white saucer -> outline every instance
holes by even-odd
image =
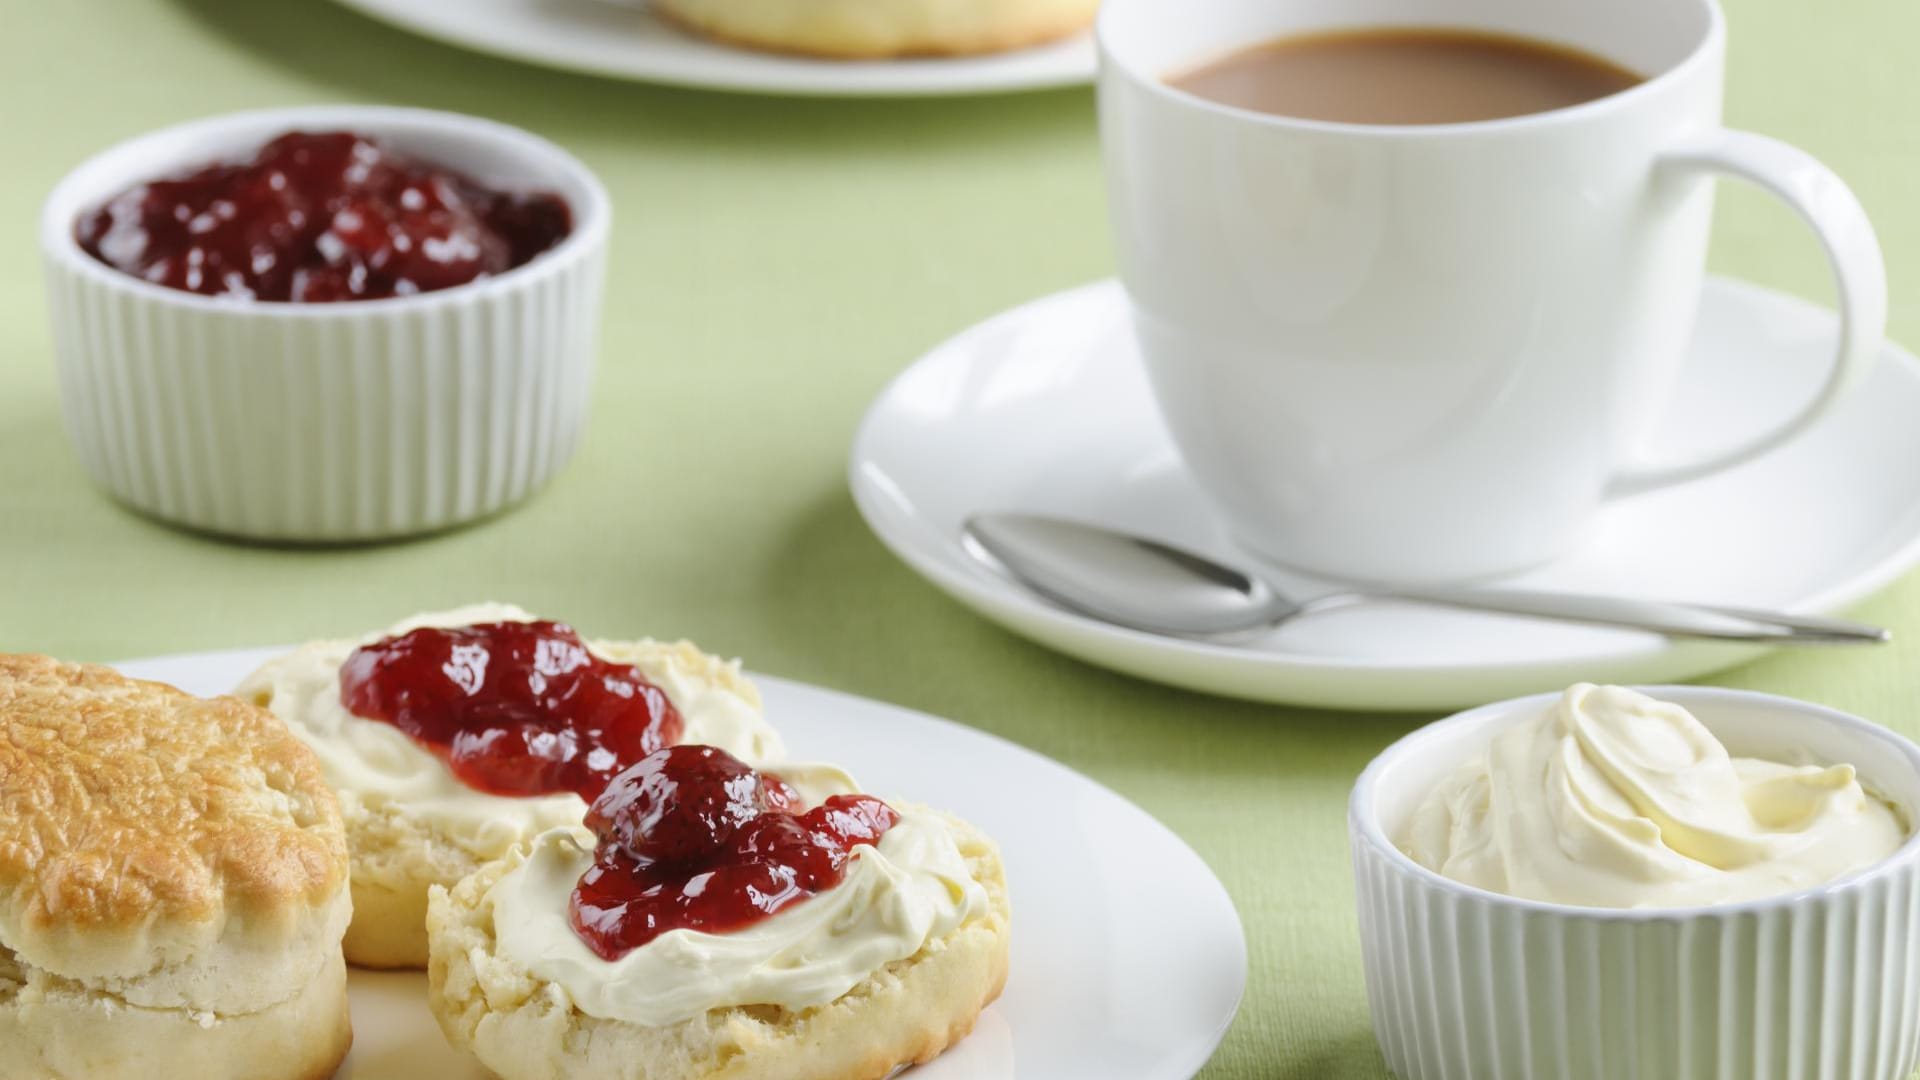
[[[797,759],[828,760],[845,766],[869,789],[953,810],[1001,841],[1015,915],[1009,982],[1002,997],[982,1015],[973,1034],[931,1064],[910,1070],[917,1080],[1189,1080],[1211,1056],[1238,1007],[1248,968],[1243,933],[1233,902],[1203,861],[1169,830],[1120,796],[1055,762],[975,729],[884,704],[765,676],[755,676],[767,713]],[[355,1046],[336,1080],[477,1080],[484,1074],[448,1046],[428,1011],[423,973],[350,972]],[[117,666],[129,675],[165,681],[203,696],[224,693],[279,648],[212,653],[128,662]]]
[[[1150,399],[1118,284],[1106,281],[1042,299],[978,325],[929,353],[890,385],[869,410],[853,446],[850,475],[854,498],[872,529],[905,563],[969,607],[1038,642],[1115,670],[1192,689],[1259,700],[1355,709],[1450,709],[1556,688],[1578,680],[1660,683],[1697,677],[1758,655],[1754,647],[1669,641],[1656,636],[1383,603],[1313,616],[1240,647],[1191,642],[1121,630],[1053,607],[971,561],[955,542],[965,514],[988,509],[1054,512],[1130,529],[1242,562],[1192,486]],[[1510,580],[1514,585],[1833,613],[1885,585],[1920,558],[1920,361],[1889,344],[1865,387],[1804,439],[1734,471],[1609,506],[1584,546],[1550,566]],[[1748,284],[1713,278],[1704,290],[1699,325],[1665,449],[1717,446],[1784,415],[1811,396],[1830,360],[1835,321],[1828,310]]]
[[[911,59],[873,62],[814,59],[758,52],[714,43],[675,28],[650,13],[637,0],[339,0],[365,14],[428,37],[473,50],[552,67],[630,80],[724,90],[817,96],[949,96],[1032,90],[1091,83],[1096,68],[1095,51],[1090,33],[1051,45],[977,57]]]

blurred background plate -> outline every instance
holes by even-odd
[[[675,28],[646,11],[643,3],[608,0],[339,0],[371,17],[457,46],[557,68],[624,79],[720,90],[815,96],[945,96],[1024,91],[1091,83],[1095,70],[1095,51],[1090,34],[1054,44],[977,57],[860,61],[836,61],[764,53],[717,44]]]

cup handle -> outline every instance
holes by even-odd
[[[1661,155],[1656,166],[1661,172],[1727,175],[1750,182],[1783,201],[1814,229],[1829,259],[1835,281],[1840,330],[1836,362],[1822,390],[1786,423],[1734,446],[1687,460],[1632,465],[1618,473],[1609,486],[1608,495],[1627,495],[1690,480],[1748,461],[1802,434],[1866,376],[1878,352],[1885,330],[1887,291],[1882,255],[1870,222],[1855,195],[1838,176],[1806,152],[1767,136],[1719,128],[1689,138]]]

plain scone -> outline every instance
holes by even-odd
[[[848,59],[981,54],[1027,47],[1068,36],[1087,28],[1097,12],[1098,0],[651,0],[650,9],[692,29],[727,42],[755,48]]]
[[[424,968],[428,961],[426,922],[429,889],[435,885],[450,887],[504,853],[414,811],[404,802],[345,798],[342,805],[351,856],[352,921],[345,939],[345,956],[352,965],[379,969]],[[589,641],[593,652],[610,661],[636,665],[648,674],[658,665],[673,664],[702,688],[729,692],[759,709],[759,693],[735,663],[704,653],[688,641]],[[269,686],[261,686],[259,672],[243,683],[240,692],[264,707],[280,712]],[[345,659],[353,644],[331,643]]]
[[[0,1077],[40,1080],[317,1080],[333,1074],[351,1042],[341,940],[350,915],[347,846],[337,806],[310,751],[272,715],[232,698],[202,700],[165,685],[128,679],[107,668],[63,663],[45,657],[0,655]]]
[[[435,889],[428,916],[432,953],[429,975],[429,1003],[448,1039],[504,1080],[878,1080],[904,1064],[928,1062],[971,1031],[979,1014],[1003,990],[1008,966],[1009,903],[999,851],[985,835],[955,820],[960,850],[989,899],[985,912],[904,960],[886,966],[830,1004],[796,1012],[769,1005],[718,1009],[679,1024],[657,1028],[590,1016],[576,1009],[563,989],[530,974],[496,953],[490,888],[521,861],[519,853],[489,865],[451,890]]]

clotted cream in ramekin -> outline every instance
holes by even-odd
[[[1688,709],[1732,755],[1793,764],[1852,764],[1863,789],[1892,808],[1903,824],[1904,841],[1883,859],[1830,881],[1763,898],[1691,906],[1591,907],[1504,895],[1443,876],[1409,856],[1401,845],[1422,802],[1501,735],[1555,707],[1562,695],[1549,694],[1490,705],[1443,720],[1404,737],[1369,764],[1352,791],[1349,822],[1367,986],[1377,1039],[1390,1067],[1404,1079],[1493,1077],[1615,1080],[1622,1077],[1905,1078],[1920,1058],[1920,842],[1912,834],[1920,795],[1920,746],[1875,724],[1822,707],[1771,695],[1709,688],[1661,687],[1644,693]]]

